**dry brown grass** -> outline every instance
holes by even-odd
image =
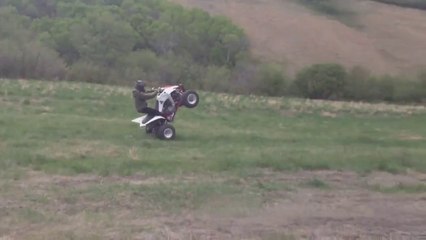
[[[410,73],[426,65],[426,12],[382,4],[365,0],[348,0],[343,2],[356,12],[356,25],[363,26],[359,28],[352,28],[334,19],[315,13],[291,0],[259,0],[255,1],[223,0],[210,1],[196,0],[172,0],[189,7],[200,7],[214,14],[219,14],[228,16],[237,24],[244,28],[249,37],[252,51],[257,56],[282,63],[292,73],[305,66],[321,62],[337,62],[349,67],[360,65],[381,74],[394,73]]]
[[[278,98],[254,96],[247,96],[223,94],[210,95],[210,94],[202,100],[208,104],[211,104],[219,102],[220,106],[227,108],[240,108],[265,107],[276,110],[282,111],[283,115],[288,115],[303,113],[319,113],[324,116],[333,117],[339,114],[349,113],[356,115],[358,114],[363,115],[388,114],[407,115],[426,113],[426,106],[418,105],[403,105],[383,103],[375,103],[353,102],[339,101],[317,100],[290,98]]]
[[[415,134],[403,134],[398,136],[399,138],[400,139],[408,141],[422,141],[426,139],[423,136]]]

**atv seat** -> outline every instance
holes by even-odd
[[[151,120],[152,118],[156,116],[157,115],[149,114],[143,119],[142,124],[144,124]]]
[[[140,112],[147,114],[147,115],[143,121],[141,122],[144,124],[152,119],[153,117],[158,116],[162,116],[164,117],[163,113],[159,112],[158,110],[146,107],[147,108],[145,108]]]

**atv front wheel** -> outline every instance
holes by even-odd
[[[184,92],[183,97],[183,105],[189,108],[193,108],[197,106],[199,102],[199,95],[194,91],[191,90]]]
[[[157,131],[157,137],[163,140],[170,140],[174,139],[176,134],[175,129],[172,125],[166,123],[160,126]]]

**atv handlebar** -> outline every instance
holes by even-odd
[[[165,88],[170,87],[177,86],[180,92],[185,92],[186,90],[183,84],[180,84],[176,85],[170,85],[154,88],[153,86],[152,91],[156,91],[158,93],[162,93],[160,92],[164,91]]]

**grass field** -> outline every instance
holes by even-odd
[[[340,193],[339,189],[356,189],[383,196],[393,203],[394,195],[418,196],[425,193],[426,155],[426,108],[422,106],[406,106],[316,101],[248,96],[238,96],[200,92],[201,102],[197,108],[179,110],[175,123],[178,138],[172,142],[160,141],[147,135],[130,120],[136,117],[129,88],[60,82],[49,82],[1,79],[0,87],[0,239],[293,239],[310,231],[301,226],[301,233],[289,227],[274,228],[267,224],[257,229],[242,220],[235,228],[228,228],[229,219],[249,219],[254,215],[259,216],[267,208],[286,199],[310,192],[322,195],[326,192]],[[378,172],[387,176],[377,178]],[[384,182],[376,179],[390,179]]]

